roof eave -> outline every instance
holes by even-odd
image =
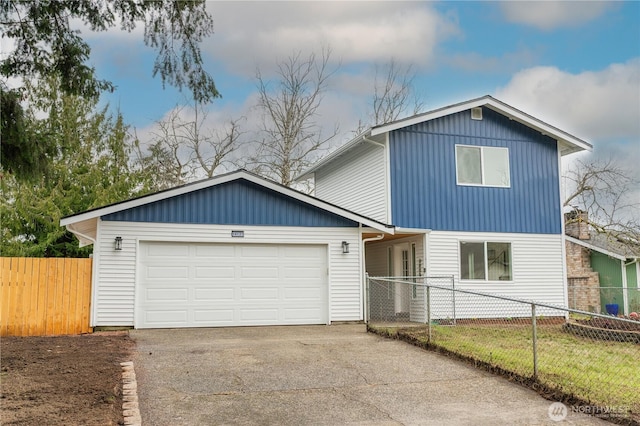
[[[580,245],[591,250],[593,250],[606,255],[613,258],[623,261],[629,258],[627,256],[618,254],[606,249],[576,238],[564,235],[566,240],[575,244]]]
[[[590,151],[593,149],[592,145],[585,141],[540,120],[490,96],[483,97],[474,99],[442,108],[422,114],[375,127],[371,129],[371,135],[373,136],[406,127],[423,122],[432,120],[474,108],[484,106],[504,115],[510,119],[514,120],[558,141],[567,148],[561,151],[562,156],[581,151]]]

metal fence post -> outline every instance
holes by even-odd
[[[369,325],[370,319],[370,306],[371,302],[370,295],[370,281],[369,274],[365,272],[365,293],[366,291],[365,298],[366,302],[364,308],[365,310],[364,315],[365,323]]]
[[[430,299],[430,286],[426,286],[426,294],[427,314],[428,334],[428,342],[431,342],[432,334],[431,318]]]
[[[533,377],[537,377],[538,373],[537,350],[537,330],[536,311],[536,307],[535,303],[531,303],[532,315],[532,331],[533,353]]]
[[[453,309],[453,324],[455,327],[456,323],[456,301],[455,297],[456,293],[455,288],[455,277],[451,276],[452,297]]]

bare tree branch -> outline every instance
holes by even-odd
[[[259,97],[258,106],[263,111],[262,136],[256,154],[251,159],[251,168],[256,172],[276,180],[284,185],[290,186],[294,176],[312,163],[326,147],[328,141],[338,133],[337,125],[328,136],[321,136],[321,127],[316,120],[319,108],[330,77],[334,74],[336,70],[328,70],[331,49],[323,49],[320,58],[313,53],[306,58],[299,52],[293,54],[283,61],[278,63],[277,74],[278,80],[275,84],[266,80],[258,69],[257,77]]]
[[[373,125],[377,125],[395,121],[405,114],[414,115],[419,113],[425,105],[420,95],[415,91],[414,80],[416,75],[411,65],[402,67],[393,59],[381,67],[376,64],[375,71],[375,75],[372,118]]]
[[[633,246],[632,249],[637,250],[640,242],[640,184],[630,171],[621,167],[614,161],[610,159],[605,161],[596,160],[589,162],[577,161],[574,167],[568,170],[564,177],[568,194],[565,199],[563,206],[587,212],[587,219],[580,215],[570,215],[565,224],[586,221],[592,230],[598,233],[606,234],[610,239]]]
[[[241,146],[240,138],[245,132],[241,131],[240,122],[243,118],[237,120],[233,119],[229,120],[228,125],[222,132],[214,131],[205,136],[194,135],[190,142],[198,165],[207,177],[213,177],[216,171],[232,160],[230,156]],[[194,126],[195,131],[199,126]],[[206,114],[202,121],[206,120]]]
[[[156,174],[155,189],[164,189],[182,184],[197,178],[212,177],[222,169],[233,166],[232,155],[241,145],[240,139],[243,134],[240,124],[241,119],[232,119],[221,129],[210,130],[206,128],[208,121],[208,112],[202,109],[202,105],[197,104],[191,110],[184,107],[174,109],[167,117],[157,123],[157,129],[153,134],[153,141],[147,153],[139,156],[144,168],[151,170]],[[188,117],[192,113],[193,118]]]

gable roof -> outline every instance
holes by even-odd
[[[585,150],[592,151],[592,145],[585,141],[507,104],[491,96],[487,95],[482,97],[451,105],[395,121],[371,127],[341,147],[319,161],[294,179],[299,180],[303,179],[358,145],[365,142],[377,142],[369,139],[399,129],[478,107],[486,107],[558,141],[560,146],[561,156]]]
[[[634,250],[632,245],[623,243],[602,233],[596,233],[590,232],[590,238],[587,240],[583,240],[565,235],[566,240],[614,258],[621,260],[634,259],[640,259],[640,247],[638,247]]]
[[[71,232],[75,233],[84,245],[90,244],[95,238],[95,230],[98,218],[171,198],[234,181],[244,180],[301,202],[385,233],[394,234],[394,227],[347,210],[335,205],[269,180],[244,170],[239,170],[222,175],[135,198],[63,217],[60,222],[60,226],[66,226]]]

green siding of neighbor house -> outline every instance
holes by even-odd
[[[626,266],[627,284],[628,289],[629,308],[630,312],[640,312],[640,288],[638,288],[638,283],[637,262]]]
[[[622,290],[623,284],[621,261],[598,252],[592,250],[591,255],[591,268],[599,274],[600,285],[601,289],[601,312],[606,312],[605,305],[609,303],[617,303],[620,308],[620,313],[622,313],[624,304],[623,294]],[[610,288],[612,287],[620,287],[620,290]]]

